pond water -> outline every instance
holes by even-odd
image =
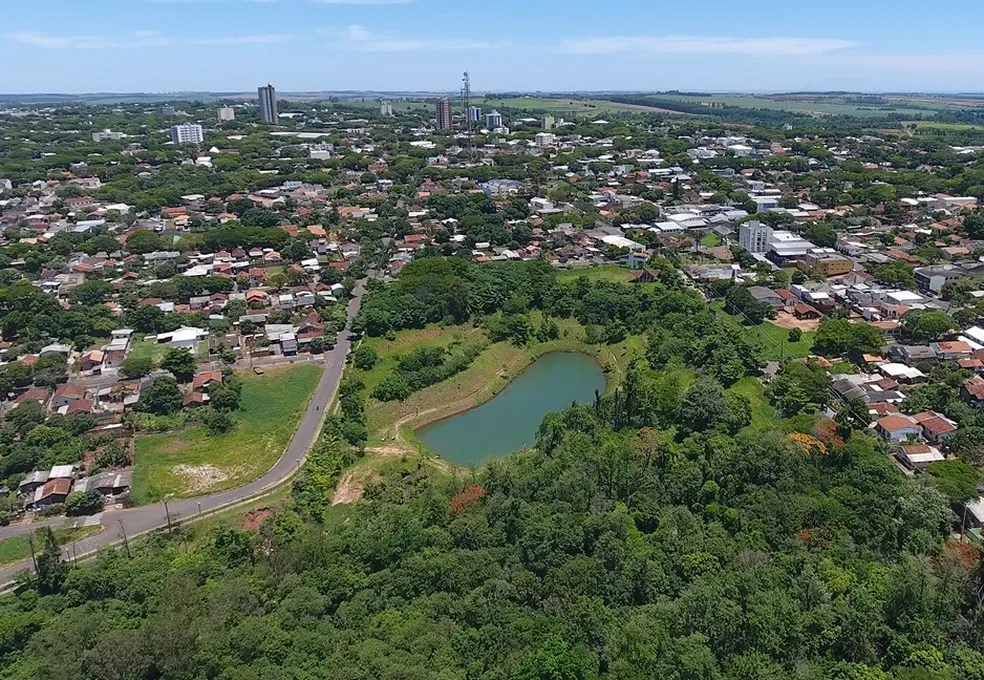
[[[507,454],[528,447],[534,443],[536,431],[545,415],[551,412],[563,410],[573,402],[593,402],[595,390],[603,391],[606,380],[601,367],[592,357],[578,353],[553,353],[541,357],[494,398],[485,404],[421,429],[416,434],[428,447],[449,461],[464,465],[480,464],[493,457]]]

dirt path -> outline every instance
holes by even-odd
[[[334,495],[331,504],[333,506],[341,504],[351,504],[361,499],[364,492],[364,487],[354,481],[356,469],[352,469],[345,473],[336,487]]]

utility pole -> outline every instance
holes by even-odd
[[[167,522],[168,533],[170,534],[172,531],[171,516],[170,518],[168,503],[168,494],[164,499],[164,504]]]
[[[38,568],[33,540],[33,534],[28,536],[28,537],[31,554],[33,564],[35,573],[37,574]]]
[[[130,548],[127,537],[124,524],[122,519],[118,519],[121,535],[123,540],[128,559],[131,558]]]

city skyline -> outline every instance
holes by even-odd
[[[31,69],[11,69],[0,88],[8,93],[85,92],[252,91],[258,82],[274,82],[280,91],[405,90],[453,91],[463,69],[471,68],[476,91],[566,91],[699,89],[721,91],[845,90],[858,91],[984,91],[984,51],[977,46],[976,27],[984,17],[984,7],[968,0],[957,0],[931,13],[913,0],[826,3],[822,12],[766,0],[726,6],[707,0],[697,0],[682,6],[622,0],[612,8],[622,21],[599,23],[596,9],[547,0],[531,6],[508,0],[493,5],[451,5],[443,0],[130,0],[93,0],[83,5],[62,0],[40,0],[6,7],[5,28],[0,34],[0,55],[10,63],[30,63]],[[343,69],[298,68],[327,60],[345,64]]]

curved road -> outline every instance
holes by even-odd
[[[124,531],[128,539],[168,526],[168,513],[172,522],[249,500],[285,482],[297,471],[319,434],[326,410],[332,402],[341,380],[351,343],[348,330],[343,330],[338,336],[334,348],[324,354],[324,372],[309,405],[300,422],[286,451],[272,468],[258,480],[241,487],[200,497],[175,499],[167,503],[105,512],[98,519],[104,530],[98,534],[63,548],[66,559],[72,557],[73,547],[76,555],[81,556],[105,546],[121,542]],[[0,539],[32,531],[44,525],[59,525],[67,522],[60,520],[7,527],[0,530]],[[349,321],[358,313],[365,290],[365,280],[360,280],[354,289],[347,308]],[[30,567],[30,563],[18,563],[0,569],[0,584],[9,584],[18,573]]]

